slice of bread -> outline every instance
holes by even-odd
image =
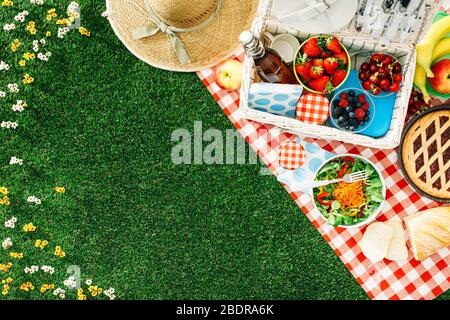
[[[404,219],[408,232],[413,253],[416,260],[423,260],[439,250],[450,245],[450,207],[439,207],[423,211],[409,216]]]
[[[408,256],[408,250],[406,244],[406,238],[404,229],[402,223],[393,221],[388,221],[384,223],[393,228],[393,237],[389,245],[385,258],[392,261],[402,261],[407,260]]]
[[[385,258],[391,241],[394,235],[394,228],[390,225],[380,222],[375,222],[368,226],[364,234],[362,239],[359,244],[362,251],[365,256],[374,263],[381,261]]]

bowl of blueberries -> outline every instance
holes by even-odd
[[[335,93],[331,101],[330,114],[330,120],[332,125],[342,130],[357,133],[364,131],[372,123],[375,114],[374,103],[371,97],[361,89],[353,88],[348,88]]]

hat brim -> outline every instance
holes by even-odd
[[[138,40],[132,40],[132,31],[136,28],[144,26],[149,23],[146,17],[127,1],[121,0],[106,0],[108,18],[115,33],[128,50],[141,60],[152,66],[169,71],[190,72],[198,71],[212,66],[223,60],[228,58],[240,47],[239,36],[241,32],[250,28],[258,8],[258,0],[248,0],[244,1],[234,0],[225,0],[219,15],[213,22],[198,31],[186,33],[178,33],[179,37],[187,48],[191,57],[192,63],[184,65],[180,64],[174,52],[166,35],[160,32],[152,36]],[[142,5],[144,0],[135,0],[136,4]]]

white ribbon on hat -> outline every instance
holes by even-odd
[[[185,33],[198,31],[213,22],[219,14],[223,4],[224,0],[218,0],[215,11],[203,22],[191,28],[180,28],[168,25],[160,18],[151,6],[148,0],[144,0],[145,9],[141,7],[139,8],[143,11],[140,13],[148,17],[149,23],[145,25],[134,29],[132,33],[133,40],[137,40],[152,36],[160,32],[167,35],[172,47],[175,52],[180,63],[184,65],[188,64],[192,61],[188,50],[176,33]],[[131,4],[135,5],[137,4],[133,3]]]

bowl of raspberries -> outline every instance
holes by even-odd
[[[301,44],[298,50],[294,64],[294,73],[299,83],[307,90],[315,93],[326,94],[334,91],[340,87],[345,81],[349,74],[351,61],[348,51],[336,37],[330,36],[316,36],[310,38]]]
[[[330,114],[330,120],[334,126],[342,130],[357,133],[361,132],[367,128],[370,125],[374,118],[375,112],[374,103],[371,97],[362,90],[354,88],[346,89],[339,92],[335,93],[331,101]]]
[[[373,96],[386,97],[395,94],[400,90],[403,78],[402,73],[402,66],[398,60],[394,56],[384,53],[374,53],[366,61],[361,64],[358,76],[361,87]]]

